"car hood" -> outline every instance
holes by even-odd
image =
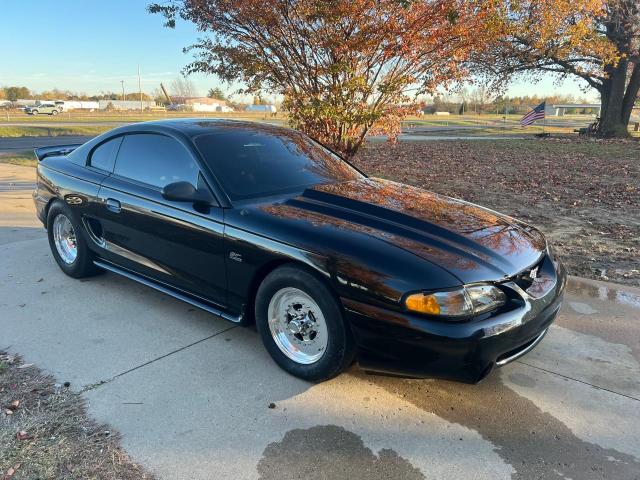
[[[319,185],[306,190],[299,196],[274,207],[271,213],[284,216],[306,214],[309,220],[322,223],[376,237],[391,245],[406,250],[447,270],[464,283],[484,281],[498,281],[516,274],[535,264],[544,254],[546,247],[544,236],[536,229],[512,218],[473,204],[443,196],[414,187],[385,180],[368,178],[344,183]]]

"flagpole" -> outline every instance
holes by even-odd
[[[546,118],[546,100],[545,98],[544,105],[544,109],[543,114],[544,112],[542,128],[542,132],[543,136],[545,134]]]

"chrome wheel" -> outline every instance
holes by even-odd
[[[268,308],[268,320],[270,332],[278,348],[289,358],[298,364],[311,364],[317,362],[323,355],[326,349],[328,341],[328,334],[326,322],[323,313],[317,303],[307,294],[301,290],[291,287],[287,287],[276,292],[271,299]]]
[[[53,224],[53,233],[52,231],[55,246],[60,257],[66,264],[71,264],[77,259],[77,247],[76,234],[72,225],[68,218],[62,214],[58,214],[55,218]]]

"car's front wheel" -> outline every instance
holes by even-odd
[[[97,274],[101,271],[93,262],[93,254],[89,249],[80,230],[81,227],[68,206],[60,201],[56,201],[49,209],[47,217],[47,230],[50,247],[56,261],[65,274],[75,278],[81,278]]]
[[[33,110],[29,113],[32,115],[38,115],[39,112],[37,110]]]
[[[273,271],[265,278],[258,290],[255,303],[255,312],[256,324],[266,349],[279,366],[294,376],[310,381],[324,381],[340,373],[353,361],[355,349],[351,333],[343,318],[338,302],[323,282],[305,270],[294,266],[284,266]]]

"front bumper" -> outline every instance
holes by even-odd
[[[370,305],[343,298],[343,304],[358,346],[358,361],[361,367],[367,371],[421,378],[442,378],[472,383],[482,380],[493,368],[510,362],[529,352],[540,342],[559,311],[566,282],[566,271],[562,265],[546,257],[541,269],[542,275],[531,287],[524,290],[514,281],[508,281],[500,285],[514,297],[514,307],[507,311],[464,322],[454,323]]]

